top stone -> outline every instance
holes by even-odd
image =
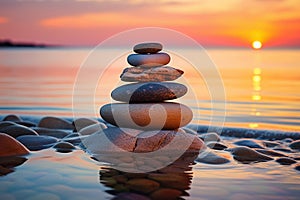
[[[153,54],[158,52],[162,50],[163,47],[162,44],[158,43],[141,43],[136,45],[135,45],[133,49],[134,52],[141,54]]]

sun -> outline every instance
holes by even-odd
[[[257,49],[261,49],[262,45],[263,44],[259,41],[254,41],[253,43],[252,41],[252,46],[253,48],[259,50]]]

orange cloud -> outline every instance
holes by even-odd
[[[69,16],[65,16],[53,18],[45,19],[39,23],[43,26],[53,28],[88,28],[107,27],[118,26],[116,27],[129,26],[162,26],[183,25],[193,25],[194,21],[178,17],[175,21],[173,17],[172,20],[159,16],[153,16],[149,17],[149,15],[141,15],[137,16],[130,13],[119,13],[111,12],[109,13],[88,13],[80,15]]]
[[[3,24],[8,22],[8,19],[4,17],[0,17],[0,24]]]

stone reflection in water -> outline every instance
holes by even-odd
[[[161,169],[152,172],[144,173],[130,173],[117,170],[111,167],[102,167],[99,173],[100,179],[100,183],[104,185],[109,188],[106,192],[115,195],[114,200],[135,199],[143,200],[156,199],[181,199],[182,196],[189,196],[187,190],[190,189],[190,185],[193,177],[192,172],[192,166],[199,153],[195,151],[187,151],[179,158],[171,164]],[[152,162],[158,162],[161,160],[163,161],[169,159],[167,156],[159,156],[161,157],[154,158]]]
[[[20,165],[21,165],[27,161],[27,158],[16,156],[9,156],[5,157],[0,157],[0,176],[6,175],[12,172],[14,172],[14,168]]]

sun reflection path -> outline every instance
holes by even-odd
[[[257,67],[256,66],[253,70],[252,80],[253,90],[252,97],[252,101],[254,101],[254,103],[252,105],[251,111],[250,115],[253,116],[259,116],[262,114],[257,110],[257,106],[256,102],[260,101],[262,98],[260,93],[261,89],[261,79],[262,81],[261,74],[261,68]],[[259,126],[259,124],[255,122],[253,122],[249,124],[250,129],[251,128],[258,128]]]

